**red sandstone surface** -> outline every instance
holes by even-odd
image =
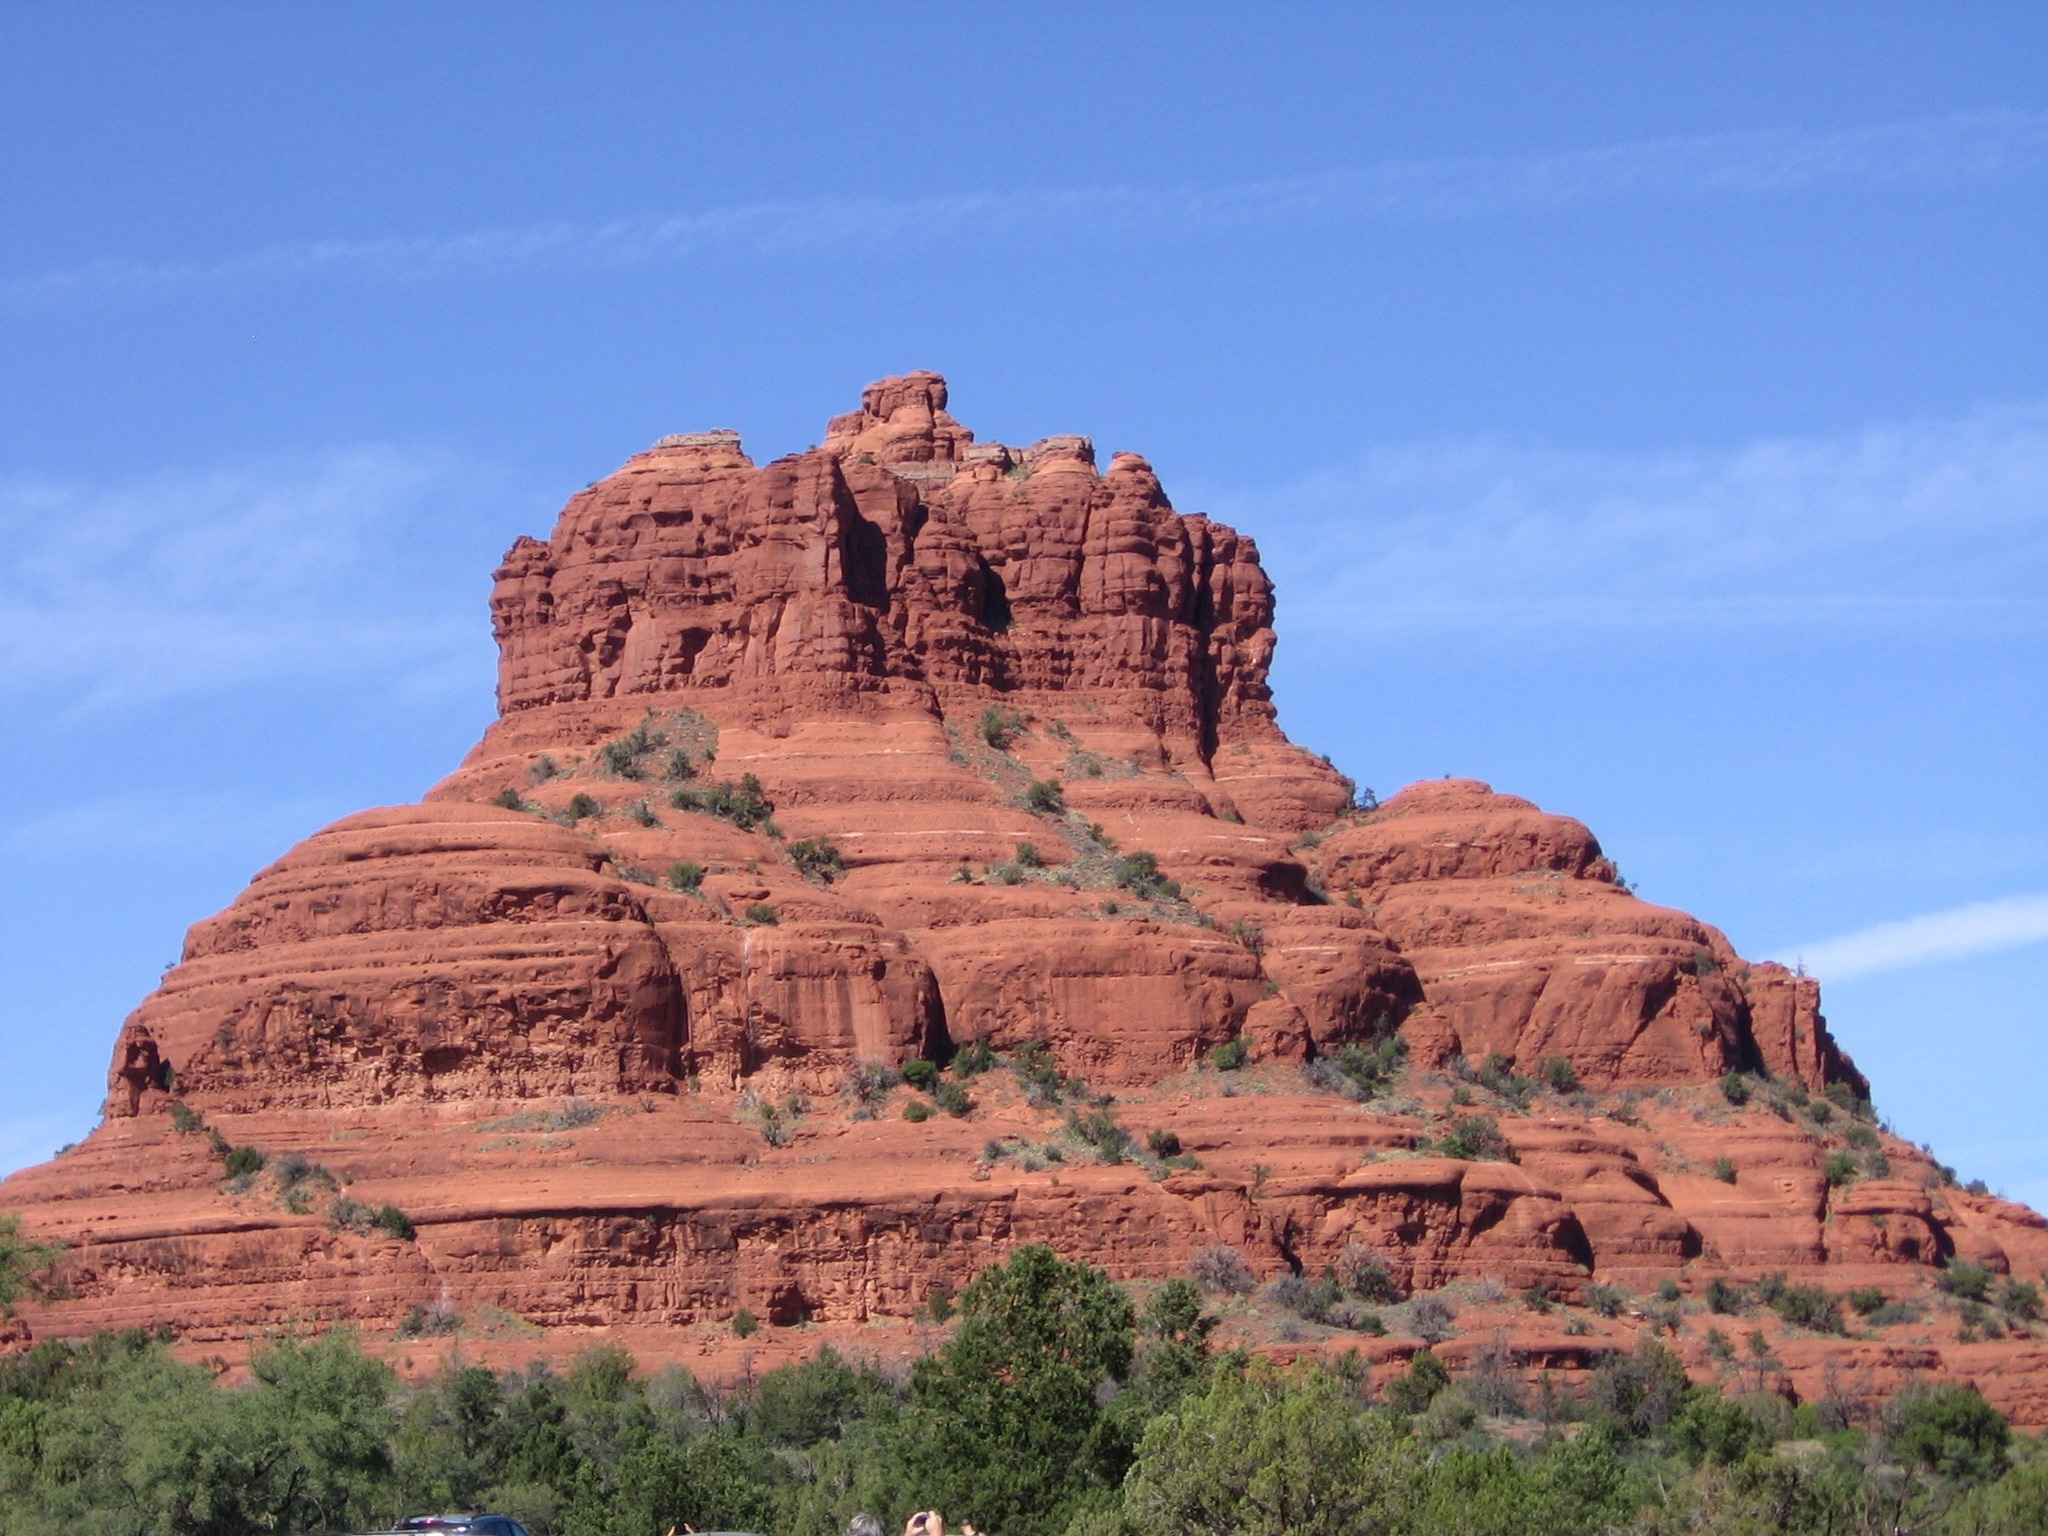
[[[36,1336],[167,1324],[193,1353],[235,1356],[264,1331],[350,1321],[419,1370],[450,1349],[508,1364],[606,1338],[720,1374],[836,1341],[886,1354],[920,1347],[922,1307],[1019,1242],[1043,1240],[1136,1282],[1182,1273],[1205,1249],[1235,1247],[1261,1279],[1377,1253],[1402,1286],[1457,1298],[1453,1359],[1505,1332],[1532,1368],[1578,1369],[1647,1328],[1666,1328],[1699,1372],[1779,1374],[1803,1394],[1887,1391],[1915,1372],[1970,1379],[2023,1424],[2048,1425],[2048,1338],[2021,1321],[1972,1322],[1934,1287],[1950,1259],[2033,1280],[2048,1262],[2048,1225],[2022,1206],[1955,1188],[1927,1155],[1825,1103],[1865,1087],[1826,1029],[1814,981],[1740,958],[1714,928],[1630,895],[1586,827],[1470,780],[1429,781],[1361,811],[1341,775],[1279,732],[1267,685],[1274,598],[1250,539],[1172,507],[1145,461],[1059,436],[1022,449],[974,442],[931,373],[876,383],[814,450],[756,467],[725,431],[668,438],[570,500],[549,540],[518,539],[495,577],[500,719],[424,803],[351,815],[290,850],[188,937],[182,958],[119,1032],[103,1125],[82,1144],[0,1186],[30,1235],[64,1242],[57,1292],[23,1314]],[[859,1094],[862,1067],[946,1057],[977,1039],[1006,1054],[1037,1042],[1131,1133],[1172,1132],[1181,1156],[1098,1163],[1064,1126],[1082,1091],[1057,1104],[1005,1067],[964,1080],[972,1113],[905,1120],[911,1089]],[[1783,1271],[1791,1283],[1880,1288],[1905,1317],[1839,1337],[1705,1309],[1706,1286]],[[1296,1322],[1257,1302],[1229,1302],[1225,1337],[1283,1350],[1353,1347],[1390,1362],[1416,1347],[1398,1306],[1382,1339]],[[1407,1070],[1378,1093],[1349,1098],[1311,1064],[1392,1032],[1407,1044]],[[1474,1112],[1494,1115],[1514,1160],[1438,1156],[1443,1132]],[[268,1153],[265,1175],[228,1182],[212,1135]],[[1496,1092],[1472,1076],[1484,1058],[1560,1082]],[[1143,849],[1179,890],[1118,884],[1120,858]],[[412,1221],[411,1239],[366,1229],[362,1211],[391,1203]],[[1750,1103],[1731,1105],[1717,1083],[1734,1070],[1756,1079]],[[1770,1350],[1717,1359],[1711,1328]],[[1600,1286],[1630,1293],[1614,1318],[1585,1308]],[[1210,1053],[1242,1038],[1249,1064],[1220,1072]],[[743,1306],[769,1326],[742,1344],[729,1324]],[[313,1167],[293,1193],[274,1176],[293,1157]],[[1518,1299],[1539,1281],[1562,1304],[1546,1312]]]

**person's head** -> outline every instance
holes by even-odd
[[[906,1525],[905,1536],[945,1536],[945,1523],[942,1515],[935,1511],[920,1511],[912,1516]]]
[[[885,1536],[884,1528],[880,1520],[871,1514],[861,1513],[855,1515],[849,1522],[845,1536]]]

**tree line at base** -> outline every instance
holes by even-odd
[[[560,1373],[543,1366],[501,1374],[457,1361],[410,1390],[345,1330],[276,1342],[253,1358],[250,1381],[229,1388],[143,1332],[48,1342],[0,1361],[0,1536],[219,1536],[376,1530],[404,1511],[493,1508],[522,1519],[540,1536],[662,1536],[671,1526],[833,1536],[860,1510],[896,1524],[921,1507],[1001,1536],[1669,1536],[2048,1535],[2048,1453],[1967,1388],[1927,1382],[1862,1415],[1764,1393],[1733,1397],[1687,1380],[1676,1356],[1650,1338],[1605,1363],[1580,1390],[1546,1389],[1539,1409],[1451,1372],[1426,1348],[1379,1394],[1355,1358],[1285,1369],[1211,1347],[1201,1291],[1184,1279],[1156,1288],[1141,1308],[1099,1269],[1028,1246],[963,1290],[949,1340],[900,1374],[826,1348],[738,1387],[710,1388],[676,1366],[646,1375],[618,1348],[591,1348]]]

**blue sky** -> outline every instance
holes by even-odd
[[[1805,958],[1826,983],[1827,1011],[1898,1129],[2008,1192],[2048,1205],[2048,808],[2048,13],[2038,6],[1726,5],[1607,5],[950,7],[14,6],[0,12],[0,730],[14,808],[0,824],[0,1168],[35,1160],[92,1125],[113,1032],[201,917],[298,835],[362,805],[412,798],[457,760],[491,712],[487,572],[516,532],[544,532],[563,497],[665,431],[735,426],[757,459],[806,446],[870,378],[917,366],[944,370],[966,423],[1010,442],[1071,430],[1150,457],[1181,507],[1217,512],[1256,536],[1280,585],[1282,723],[1384,794],[1417,776],[1468,773],[1588,821],[1646,897],[1698,911],[1750,954]]]

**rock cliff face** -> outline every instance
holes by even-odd
[[[1564,1323],[1496,1295],[1540,1284],[1561,1299],[1775,1273],[1875,1286],[1922,1316],[1916,1331],[1783,1338],[1777,1353],[1803,1390],[1853,1369],[1879,1389],[1915,1369],[1970,1374],[2028,1423],[2048,1421],[2048,1355],[2023,1325],[1954,1316],[1929,1287],[1950,1259],[2031,1276],[2048,1262],[2048,1231],[2031,1211],[1952,1188],[1929,1158],[1854,1117],[1866,1086],[1828,1034],[1813,981],[1740,958],[1714,928],[1632,897],[1586,827],[1470,780],[1424,782],[1375,807],[1278,731],[1268,685],[1274,598],[1250,539],[1172,507],[1145,461],[1058,436],[1023,449],[974,442],[931,373],[876,383],[814,450],[755,467],[731,432],[670,437],[570,500],[549,540],[518,539],[495,577],[500,719],[425,803],[352,815],[291,850],[189,935],[182,960],[120,1030],[101,1130],[0,1191],[33,1232],[66,1241],[62,1294],[28,1314],[38,1332],[166,1322],[202,1349],[285,1323],[468,1318],[471,1351],[566,1349],[600,1327],[659,1357],[709,1350],[733,1310],[909,1341],[916,1307],[1017,1242],[1043,1238],[1132,1278],[1162,1277],[1227,1244],[1264,1276],[1377,1254],[1402,1287],[1475,1286],[1469,1318],[1497,1309],[1536,1364],[1581,1365],[1645,1318]],[[956,1058],[971,1114],[910,1122],[886,1068]],[[270,1153],[265,1175],[223,1182],[220,1141]],[[1183,1149],[1103,1157],[1101,1124]],[[402,1207],[411,1239],[369,1225],[377,1204]],[[1710,1319],[1678,1323],[1703,1371]],[[1491,1115],[1499,1141],[1449,1134]],[[1011,1065],[968,1077],[992,1049]]]
[[[959,704],[986,690],[1025,699],[1050,694],[1116,708],[1197,758],[1212,753],[1221,731],[1274,735],[1266,671],[1273,650],[1272,592],[1249,541],[1203,518],[1176,514],[1144,459],[1119,453],[1102,474],[1086,438],[1050,437],[1025,450],[979,444],[945,412],[946,386],[935,374],[915,374],[869,387],[860,411],[833,419],[823,448],[755,468],[730,432],[671,437],[569,502],[550,542],[520,539],[498,573],[492,608],[502,654],[499,699],[507,716],[556,705],[693,695],[743,696],[755,714],[814,714],[824,694],[874,693]]]

